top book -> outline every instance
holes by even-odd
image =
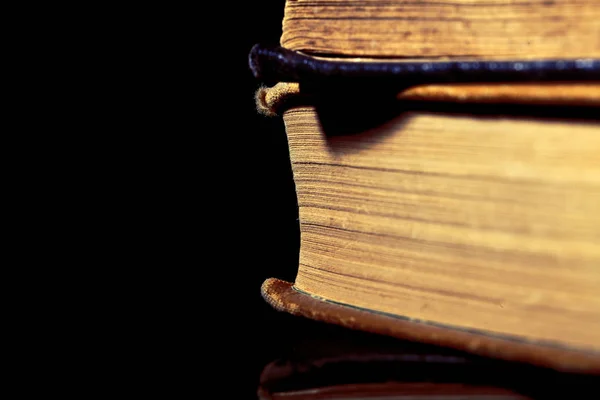
[[[281,43],[284,48],[316,55],[328,55],[362,57],[477,59],[512,59],[595,58],[600,57],[600,0],[438,0],[434,1],[420,0],[286,0]]]

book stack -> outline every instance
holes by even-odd
[[[535,2],[456,0],[449,2],[386,0],[337,1],[287,0],[279,46],[255,45],[250,54],[250,68],[263,85],[255,95],[259,112],[284,120],[298,202],[301,237],[298,271],[294,282],[267,278],[262,287],[263,298],[276,309],[350,331],[372,334],[370,341],[393,339],[453,351],[525,368],[596,377],[600,375],[600,2],[592,0],[560,0]],[[347,392],[330,392],[331,397],[352,398]]]

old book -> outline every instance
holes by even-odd
[[[357,331],[344,329],[337,326],[301,321],[287,327],[295,332],[279,332],[288,335],[289,339],[279,353],[278,357],[264,366],[260,378],[257,392],[260,400],[295,399],[311,400],[322,399],[482,399],[502,399],[527,400],[557,398],[597,397],[600,389],[594,376],[580,374],[565,374],[549,369],[475,356],[464,352]]]
[[[459,1],[449,3],[287,1],[281,45],[311,56],[297,61],[286,53],[271,60],[293,62],[274,66],[277,77],[299,79],[262,89],[256,94],[259,106],[266,114],[283,116],[298,200],[301,237],[298,273],[293,283],[269,278],[262,287],[263,296],[277,309],[347,327],[460,349],[481,355],[526,362],[562,370],[600,374],[600,84],[597,76],[582,75],[588,82],[577,82],[575,73],[562,82],[545,81],[515,82],[488,69],[478,82],[428,84],[421,79],[437,67],[424,67],[412,75],[420,85],[407,87],[392,78],[396,68],[363,68],[359,65],[381,61],[407,63],[407,57],[475,57],[481,60],[504,58],[514,60],[599,56],[598,2],[563,1],[536,3]],[[553,23],[575,21],[568,32],[548,34]],[[515,80],[528,80],[522,69],[538,68],[533,64],[515,64]],[[560,64],[552,64],[554,77],[562,78]],[[467,64],[459,76],[468,78],[472,64]],[[405,29],[413,29],[403,40],[398,34]],[[312,74],[293,74],[294,67]],[[528,46],[513,45],[529,38]]]
[[[289,49],[314,54],[354,57],[395,57],[412,58],[433,57],[456,58],[478,57],[485,58],[575,58],[600,56],[600,3],[595,0],[540,0],[534,1],[500,0],[485,1],[471,0],[436,1],[376,0],[340,1],[288,0],[285,4],[281,45]]]

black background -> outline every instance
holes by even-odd
[[[267,2],[258,7],[249,7],[244,19],[239,22],[239,42],[235,45],[230,63],[240,71],[231,75],[240,77],[231,92],[235,94],[236,111],[230,117],[239,118],[228,133],[235,135],[233,141],[240,152],[231,175],[222,181],[231,188],[238,187],[230,195],[236,201],[234,219],[231,223],[233,230],[225,229],[239,248],[235,258],[237,264],[233,268],[239,272],[231,277],[238,280],[231,288],[235,294],[231,300],[239,305],[225,312],[231,317],[233,325],[229,329],[240,334],[239,341],[228,350],[234,364],[238,364],[240,368],[236,379],[242,398],[254,398],[258,385],[260,372],[265,365],[289,351],[297,337],[304,335],[302,324],[291,317],[273,310],[260,296],[260,287],[265,278],[274,277],[293,281],[297,269],[299,242],[298,215],[296,197],[283,121],[280,117],[267,117],[256,112],[254,94],[260,83],[255,80],[248,68],[247,57],[252,46],[256,43],[279,43],[283,13],[283,1]]]
[[[37,71],[25,79],[31,87],[21,94],[40,107],[23,115],[23,146],[8,174],[20,184],[6,193],[16,197],[18,227],[10,235],[24,247],[18,249],[18,267],[24,275],[23,288],[14,298],[34,306],[18,314],[28,321],[26,343],[16,351],[28,353],[19,360],[48,376],[43,382],[24,373],[30,387],[74,391],[85,397],[95,393],[174,398],[214,398],[255,399],[262,367],[285,352],[294,335],[304,334],[293,318],[273,310],[260,296],[261,283],[271,276],[293,281],[298,263],[299,231],[295,191],[282,118],[267,118],[256,111],[254,95],[259,85],[248,66],[250,48],[258,42],[279,43],[284,0],[201,3],[185,6],[160,4],[89,10],[57,21],[48,17],[49,28],[32,35],[45,52],[23,45],[36,59],[30,66]],[[39,129],[28,129],[29,122],[39,124]]]
[[[189,113],[192,118],[191,129],[185,131],[190,136],[174,149],[186,160],[187,171],[173,181],[178,185],[172,191],[185,200],[186,207],[179,217],[185,219],[194,216],[180,234],[187,260],[181,260],[188,269],[176,281],[176,287],[186,288],[191,294],[184,296],[186,314],[175,313],[177,320],[172,324],[181,330],[194,333],[178,351],[189,354],[183,357],[184,372],[190,373],[189,382],[198,383],[198,393],[203,394],[207,387],[216,386],[221,398],[255,399],[260,373],[265,365],[290,350],[295,337],[304,336],[302,324],[289,316],[275,311],[260,296],[260,287],[265,278],[274,277],[292,281],[297,269],[299,242],[298,210],[283,120],[278,117],[267,117],[256,112],[254,95],[260,84],[253,76],[248,66],[248,54],[255,43],[279,43],[285,1],[276,1],[228,3],[216,6],[217,10],[201,19],[207,23],[212,15],[221,15],[221,25],[208,27],[211,33],[206,35],[193,51],[200,57],[199,86],[192,103],[198,106]]]
[[[76,151],[77,162],[67,163],[69,199],[60,198],[61,207],[74,219],[67,241],[58,238],[77,270],[90,276],[76,279],[76,296],[69,296],[69,306],[77,310],[67,318],[78,326],[65,340],[78,343],[76,370],[92,382],[85,391],[139,395],[143,393],[172,397],[256,399],[261,371],[270,362],[285,356],[318,342],[322,331],[331,327],[274,310],[261,296],[260,289],[265,279],[273,277],[293,282],[298,268],[300,237],[296,196],[283,119],[257,113],[254,96],[261,83],[250,73],[248,54],[255,43],[279,44],[285,0],[258,2],[224,2],[179,8],[135,9],[111,19],[98,33],[104,51],[93,58],[98,72],[85,78],[93,84],[93,104],[74,97],[81,117],[76,134],[89,140]],[[63,214],[50,210],[57,217],[56,226],[64,226]],[[121,17],[119,30],[110,24]],[[82,191],[83,184],[90,187],[89,193]],[[93,364],[94,369],[79,367]]]
[[[73,232],[78,242],[88,242],[81,268],[94,269],[92,282],[101,282],[94,303],[92,336],[87,360],[102,367],[100,390],[127,383],[127,394],[160,393],[170,397],[218,398],[255,399],[262,367],[287,352],[294,338],[305,334],[298,320],[271,308],[259,294],[263,280],[272,277],[293,281],[297,268],[299,245],[298,209],[283,120],[278,117],[267,117],[256,112],[254,95],[260,84],[249,70],[248,55],[254,43],[278,43],[281,34],[284,0],[259,2],[224,2],[179,9],[135,10],[124,18],[124,25],[105,50],[110,56],[103,64],[94,90],[106,96],[92,121],[101,131],[90,146],[99,148],[93,172],[86,171],[82,179],[93,180],[94,193],[84,205],[86,232]],[[94,234],[94,241],[87,240],[86,233]],[[104,26],[103,35],[114,27]]]
[[[228,204],[221,213],[229,216],[225,225],[217,221],[224,258],[216,279],[225,281],[223,299],[229,301],[218,313],[218,320],[226,320],[219,329],[228,337],[222,347],[226,359],[219,360],[228,375],[228,388],[240,393],[239,398],[255,398],[261,370],[267,364],[287,352],[297,336],[303,336],[301,324],[288,316],[273,310],[261,297],[260,288],[263,281],[270,276],[293,281],[297,269],[299,242],[298,215],[295,192],[283,120],[278,117],[267,117],[256,112],[254,94],[260,84],[252,75],[248,67],[248,54],[255,43],[279,43],[284,1],[271,1],[242,6],[244,14],[236,19],[235,36],[224,56],[232,70],[227,77],[231,85],[227,98],[222,101],[231,108],[224,116],[222,149],[226,151],[233,146],[236,150],[231,154],[226,175],[219,178],[227,197],[221,205]]]

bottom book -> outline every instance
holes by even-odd
[[[585,88],[567,85],[478,85],[429,87],[416,98],[405,91],[391,93],[347,82],[324,87],[284,84],[258,92],[258,104],[283,117],[298,204],[300,243],[295,278],[284,281],[269,277],[261,286],[263,297],[276,309],[304,317],[404,339],[454,348],[482,356],[552,368],[565,372],[600,375],[600,206],[600,121],[597,101],[589,106],[558,102],[564,89],[599,99],[600,86]],[[536,92],[546,101],[519,102]],[[479,101],[484,92],[487,101]]]
[[[503,361],[474,355],[442,347],[407,341],[300,318],[296,324],[287,327],[290,331],[286,349],[282,349],[279,358],[267,364],[262,371],[258,388],[258,398],[262,400],[371,399],[498,399],[600,398],[600,376],[566,373],[527,364]]]

